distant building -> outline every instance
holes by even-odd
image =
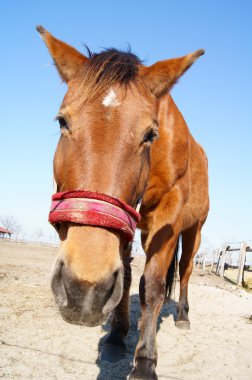
[[[0,226],[0,238],[5,238],[7,237],[11,238],[12,233],[11,231]]]

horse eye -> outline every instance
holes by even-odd
[[[151,143],[155,140],[154,139],[158,137],[158,131],[156,130],[152,129],[148,131],[145,135],[143,139],[143,143]]]
[[[58,121],[60,126],[60,128],[64,128],[68,129],[68,125],[66,121],[63,117],[59,116],[61,117],[58,117]]]

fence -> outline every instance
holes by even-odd
[[[213,250],[211,262],[207,264],[210,266],[210,272],[214,272],[221,277],[223,277],[226,269],[232,267],[238,268],[237,278],[236,282],[238,286],[244,285],[244,270],[246,266],[246,255],[248,252],[252,252],[252,250],[248,244],[242,241],[239,248],[233,248],[229,245],[225,245],[222,250],[218,249]],[[195,261],[196,266],[199,265],[204,271],[206,268],[207,250],[202,253],[197,255]],[[238,262],[237,265],[233,265],[232,260],[232,252],[239,252]]]
[[[58,247],[58,244],[54,244],[46,241],[39,241],[29,240],[21,239],[15,240],[17,239],[4,238],[0,238],[0,243],[12,243],[28,245],[43,246],[54,247]]]

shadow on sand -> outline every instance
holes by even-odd
[[[99,354],[96,363],[100,370],[97,380],[126,380],[133,367],[134,354],[135,350],[139,337],[138,322],[141,317],[141,310],[138,293],[130,296],[131,305],[130,322],[130,329],[126,339],[127,352],[125,358],[117,362],[110,363],[106,361],[100,360],[100,355],[105,341],[110,331],[110,319],[102,326],[104,330],[107,334],[100,339],[98,346],[98,350]],[[160,313],[158,320],[157,327],[157,331],[159,330],[164,318],[166,318],[172,315],[175,321],[177,313],[176,302],[170,299],[169,303],[165,303]]]

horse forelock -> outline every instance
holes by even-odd
[[[88,49],[89,55],[89,60],[84,66],[81,78],[81,86],[82,100],[84,101],[91,100],[107,92],[112,87],[115,85],[120,85],[127,86],[137,78],[138,74],[138,70],[141,63],[140,59],[135,55],[129,51],[125,52],[111,48],[98,53],[91,53]]]

